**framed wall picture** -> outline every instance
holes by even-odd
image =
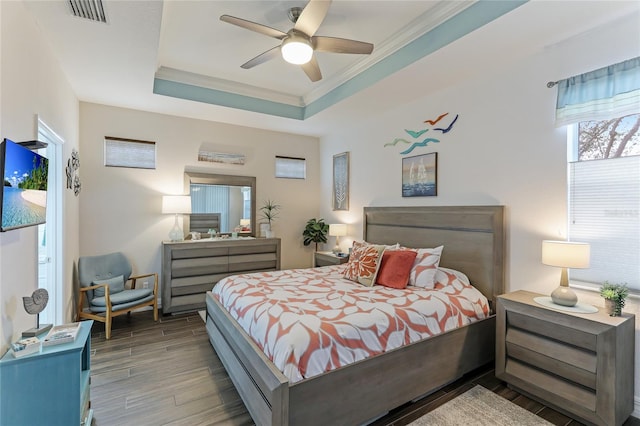
[[[333,210],[349,210],[349,152],[333,155],[333,185],[332,198]]]
[[[427,196],[437,196],[437,153],[430,153],[421,155],[402,158],[402,197]]]

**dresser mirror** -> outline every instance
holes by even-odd
[[[184,228],[186,233],[196,232],[208,234],[210,229],[215,229],[217,234],[226,235],[236,233],[241,236],[255,236],[256,222],[256,177],[189,172],[185,172],[185,191],[191,195],[192,215],[184,215]]]

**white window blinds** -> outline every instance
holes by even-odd
[[[306,160],[303,158],[276,156],[275,167],[275,177],[279,178],[306,179]]]
[[[587,242],[591,244],[591,260],[589,269],[571,269],[571,279],[600,284],[605,281],[616,283],[627,283],[630,288],[640,290],[640,155],[620,158],[575,162],[569,164],[569,234],[572,241]]]
[[[156,146],[155,142],[118,138],[105,136],[104,152],[105,166],[118,167],[123,167],[152,169],[156,169]]]

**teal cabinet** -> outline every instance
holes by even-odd
[[[40,425],[54,426],[87,425],[91,422],[92,412],[90,408],[90,333],[93,321],[83,321],[75,341],[53,346],[43,346],[41,352],[15,358],[11,349],[0,360],[0,425],[14,426],[27,425],[31,426]],[[42,340],[44,336],[37,336]]]

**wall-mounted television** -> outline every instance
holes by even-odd
[[[48,159],[26,147],[5,138],[0,145],[0,172],[3,177],[3,184],[0,196],[0,232],[45,223],[46,217],[46,202],[48,171]]]

